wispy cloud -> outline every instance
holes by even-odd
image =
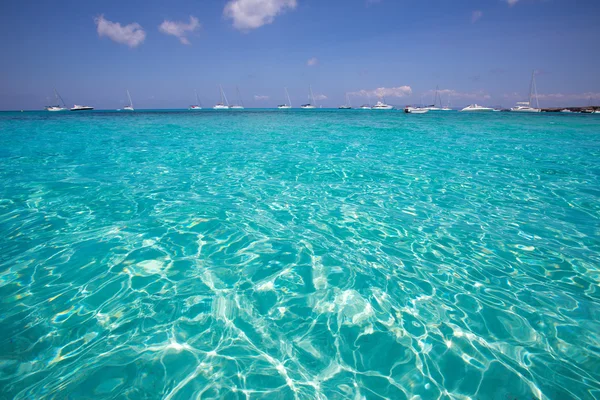
[[[390,88],[382,87],[376,89],[370,90],[365,90],[365,89],[358,91],[349,93],[350,96],[361,97],[376,97],[380,98],[387,97],[401,97],[410,96],[412,93],[412,88],[409,86],[402,86],[398,87],[394,87]]]
[[[189,23],[178,21],[174,21],[164,20],[159,27],[160,32],[177,37],[182,44],[189,45],[190,43],[187,37],[187,34],[193,32],[201,26],[197,17],[191,16]]]
[[[315,96],[314,94],[314,99],[317,100],[325,100],[329,98],[326,95],[322,94],[316,94]]]
[[[254,99],[257,101],[264,101],[269,100],[269,96],[265,95],[254,95]]]
[[[538,100],[558,101],[560,100],[565,101],[569,101],[593,99],[600,99],[600,92],[585,92],[581,93],[556,93],[538,94]],[[521,99],[527,97],[515,92],[514,92],[509,94],[505,94],[504,97],[508,99]]]
[[[484,91],[463,92],[451,89],[438,89],[440,96],[453,98],[457,99],[474,100],[485,100],[492,99],[490,95]],[[433,96],[435,94],[435,90],[430,90],[426,92],[425,91],[424,95],[429,95]]]
[[[307,66],[314,66],[318,65],[319,61],[316,57],[311,57],[307,62]]]
[[[123,26],[119,23],[106,20],[102,14],[94,20],[97,26],[97,32],[100,37],[106,36],[115,42],[127,45],[132,48],[137,46],[143,43],[146,37],[146,33],[138,23],[133,23]]]
[[[473,23],[477,22],[478,20],[482,18],[483,14],[483,12],[479,10],[477,10],[472,12],[471,21]]]
[[[226,5],[223,12],[224,16],[233,20],[233,26],[237,29],[243,31],[247,31],[258,28],[264,25],[272,23],[277,15],[296,8],[297,4],[297,0],[230,0]]]
[[[511,5],[511,7],[515,5],[519,0],[506,0],[506,2],[507,2],[510,7]]]

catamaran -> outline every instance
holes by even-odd
[[[195,94],[196,102],[196,104],[192,105],[190,105],[188,109],[191,110],[200,110],[202,109],[200,100],[199,99],[198,95],[197,90],[194,90]]]
[[[125,106],[124,106],[123,110],[130,111],[134,111],[133,105],[132,102],[129,91],[127,89],[127,95],[129,100],[129,104]]]
[[[58,93],[56,89],[54,89],[55,97],[58,104],[62,104],[62,106],[58,105],[51,106],[47,106],[46,105],[45,110],[53,112],[60,111],[64,111],[68,110],[62,98]]]
[[[442,111],[451,111],[451,108],[447,106],[445,107],[443,106],[441,96],[439,93],[439,86],[436,86],[436,89],[434,99],[434,103],[431,105],[424,107],[430,111],[435,111],[433,112]],[[438,104],[438,99],[439,101],[439,107]]]
[[[394,107],[385,103],[385,98],[382,98],[383,101],[379,101],[370,109],[375,110],[392,110]]]
[[[352,109],[352,105],[351,105],[348,93],[346,93],[346,104],[343,105],[338,107],[338,109]]]
[[[541,112],[541,108],[540,108],[538,99],[536,83],[535,82],[535,72],[533,70],[530,85],[529,101],[525,102],[517,102],[516,106],[510,109],[515,112],[521,112],[536,113]],[[536,108],[532,107],[532,101],[535,97]]]
[[[236,104],[233,105],[228,108],[232,109],[244,109],[243,100],[242,102],[239,89],[236,85],[236,89],[237,99]]]
[[[292,107],[290,97],[286,86],[285,88],[284,88],[287,100],[287,103],[280,105],[278,105],[277,109],[291,109]]]
[[[216,104],[212,109],[219,110],[229,109],[230,107],[222,87],[223,86],[219,85],[221,98],[221,102]]]
[[[309,86],[309,103],[302,105],[301,106],[302,109],[315,109],[316,107],[316,103],[314,97],[313,91],[312,90],[312,86]]]
[[[495,110],[492,108],[488,107],[484,107],[476,104],[472,104],[462,109],[461,112],[492,112]]]

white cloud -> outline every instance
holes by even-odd
[[[401,97],[410,96],[412,93],[412,88],[409,86],[402,86],[398,87],[387,88],[383,87],[372,90],[362,90],[355,92],[348,93],[352,96],[363,97],[376,97],[380,98],[387,97]]]
[[[318,65],[319,61],[316,57],[312,57],[314,58],[310,58],[307,62],[307,66],[314,66]]]
[[[264,101],[269,100],[269,96],[263,95],[254,95],[254,99],[258,101]]]
[[[506,0],[509,6],[513,6],[520,0]]]
[[[325,100],[329,98],[326,95],[322,94],[316,94],[318,95],[314,95],[314,99],[317,100]]]
[[[106,19],[101,15],[94,20],[97,26],[97,32],[100,38],[101,37],[105,36],[118,43],[124,44],[132,48],[142,44],[146,37],[146,33],[138,23],[133,23],[123,26],[119,23],[110,21]]]
[[[477,10],[472,12],[472,16],[471,20],[473,24],[474,23],[478,21],[483,15],[483,12],[479,10]]]
[[[237,29],[244,31],[252,30],[273,22],[276,16],[286,11],[295,9],[297,5],[297,0],[230,0],[226,5],[223,12],[224,16],[233,20],[233,26]]]
[[[159,30],[163,33],[177,37],[183,45],[184,44],[189,45],[190,43],[187,38],[187,34],[192,32],[201,27],[201,25],[196,17],[190,15],[190,22],[188,23],[178,21],[174,21],[164,20],[160,26],[159,25]]]
[[[449,97],[457,99],[482,100],[486,100],[491,99],[491,96],[487,93],[483,91],[466,92],[462,92],[451,89],[442,89],[437,91],[441,96],[445,97]],[[431,90],[424,93],[424,95],[434,96],[436,90]]]

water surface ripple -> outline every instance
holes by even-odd
[[[1,113],[0,126],[0,398],[29,399],[57,398],[396,399],[600,399],[600,117],[579,115],[450,114],[405,115],[399,112],[331,111],[249,111],[239,112],[158,112],[66,114]]]

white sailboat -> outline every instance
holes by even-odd
[[[314,99],[314,95],[312,90],[312,86],[309,86],[309,103],[302,105],[301,106],[302,109],[315,109],[316,107],[316,103]]]
[[[194,90],[195,94],[196,102],[196,104],[192,105],[190,105],[188,109],[191,110],[200,110],[202,109],[200,100],[199,99],[198,95],[197,90]]]
[[[220,90],[221,102],[216,104],[212,109],[219,110],[229,109],[230,107],[222,87],[223,86],[219,85]]]
[[[236,85],[236,93],[237,97],[236,104],[233,105],[228,108],[232,109],[244,109],[243,100],[242,102],[239,89]]]
[[[280,109],[291,109],[292,107],[292,106],[289,94],[286,86],[284,89],[286,96],[287,99],[287,103],[279,105],[278,106],[277,108]]]
[[[127,90],[126,90],[129,101],[129,104],[125,106],[124,106],[123,110],[128,111],[134,111],[134,110],[132,102],[129,91]]]
[[[493,112],[494,110],[493,108],[481,106],[477,104],[472,104],[459,111],[464,112]]]
[[[439,86],[436,86],[436,92],[435,90],[434,100],[433,104],[425,107],[423,108],[427,108],[430,111],[435,111],[433,112],[442,111],[451,111],[451,108],[443,106],[441,96],[439,93]],[[439,101],[439,106],[438,103],[438,99]]]
[[[530,88],[529,99],[527,102],[517,102],[516,106],[510,109],[513,112],[521,112],[536,113],[541,112],[541,108],[540,108],[538,99],[537,90],[535,79],[535,71],[533,71],[531,80],[530,84]],[[532,107],[532,101],[535,97],[536,107]]]
[[[348,93],[346,93],[346,104],[343,105],[338,107],[338,109],[352,109],[352,105],[351,105]]]
[[[67,109],[63,99],[62,98],[58,93],[56,89],[54,89],[55,96],[57,103],[57,105],[51,106],[47,106],[46,105],[45,110],[53,112],[62,111],[66,111]]]

